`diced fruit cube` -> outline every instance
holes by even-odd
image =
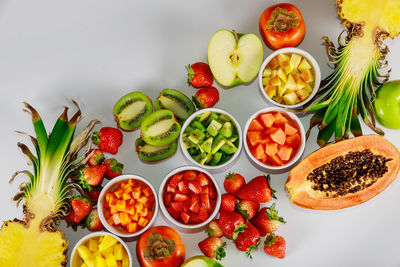
[[[122,267],[128,267],[129,265],[129,258],[127,253],[124,249],[122,263]]]
[[[296,133],[297,134],[292,135],[287,137],[286,141],[289,146],[295,149],[299,147],[301,143],[301,139],[300,135]]]
[[[302,60],[302,56],[298,54],[294,53],[291,54],[290,62],[290,66],[292,70],[293,70],[297,69],[298,65],[299,65],[301,60]]]
[[[99,251],[101,252],[114,245],[119,242],[118,241],[118,240],[113,237],[109,235],[105,235],[102,241],[100,242],[99,247]]]
[[[279,61],[278,61],[277,57],[274,57],[268,64],[267,66],[272,69],[276,69],[279,65]]]
[[[177,193],[176,195],[175,193],[174,200],[176,201],[180,201],[182,202],[188,199],[188,196],[183,194]]]
[[[306,58],[302,58],[302,59],[298,67],[298,70],[301,71],[307,70],[311,69],[311,65],[309,64],[307,59]]]
[[[313,76],[310,70],[305,70],[300,73],[300,78],[306,83],[310,83],[314,80],[313,77]]]
[[[306,85],[306,84],[300,77],[296,82],[296,89],[303,89]]]
[[[273,76],[271,79],[270,78],[269,84],[273,86],[277,86],[281,85],[281,81],[278,75]]]
[[[176,202],[171,202],[170,205],[173,209],[180,212],[183,211],[183,206],[184,206],[183,202],[182,202],[174,201]]]
[[[137,231],[137,223],[135,222],[130,222],[128,225],[128,231],[129,233],[133,233]]]
[[[195,194],[200,194],[202,190],[201,185],[200,186],[199,182],[195,181],[190,181],[188,184],[189,190],[190,190]]]
[[[124,190],[123,189],[118,189],[120,190],[116,190],[114,193],[116,197],[116,198],[120,199],[122,196],[124,192]]]
[[[260,122],[256,119],[253,119],[250,123],[248,132],[249,131],[262,131],[264,128]]]
[[[120,212],[119,214],[119,218],[121,223],[121,225],[125,226],[128,225],[129,222],[131,221],[128,213],[124,212]]]
[[[167,207],[170,203],[173,197],[173,194],[169,193],[165,193],[167,194],[164,194],[164,202]]]
[[[186,224],[189,222],[190,216],[190,215],[184,212],[181,212],[180,216],[183,222]]]
[[[139,199],[141,195],[140,187],[139,189],[137,188],[135,188],[132,192],[132,194],[131,192],[133,198],[135,199]]]
[[[262,79],[262,83],[263,87],[265,87],[269,85],[270,78],[269,77],[267,78],[268,77],[263,77]]]
[[[127,193],[125,192],[127,191],[125,191],[122,196],[123,201],[124,200],[127,200],[131,198],[131,194]]]
[[[113,223],[114,225],[118,225],[121,224],[120,218],[118,213],[114,214],[113,213],[112,220],[113,218]]]
[[[278,150],[278,152],[277,154],[281,160],[286,161],[288,161],[291,157],[291,153],[292,155],[293,148],[286,145],[282,145]]]
[[[277,131],[279,128],[275,127],[271,127],[266,130],[264,132],[265,135],[269,136]]]
[[[275,118],[275,122],[274,122],[276,126],[283,128],[286,122],[287,124],[288,120],[288,119],[281,114],[280,112],[276,112],[274,115]]]
[[[297,86],[296,83],[295,79],[293,78],[293,74],[289,74],[287,79],[287,83],[286,83],[285,87],[289,89],[296,89]]]
[[[307,92],[311,94],[313,90],[313,89],[309,84],[305,84],[304,88],[303,89],[307,91]]]
[[[135,212],[131,217],[131,220],[137,222],[139,219],[139,214]]]
[[[297,129],[289,124],[290,123],[285,123],[285,134],[289,136],[297,133]]]
[[[262,158],[265,153],[264,146],[263,144],[260,144],[256,146],[253,150],[253,156],[258,159],[262,159]]]
[[[94,252],[98,250],[98,243],[96,239],[92,238],[90,240],[89,238],[88,247],[91,252]]]
[[[210,185],[209,188],[209,196],[210,198],[215,200],[216,198],[217,200],[217,193],[213,185]]]
[[[287,77],[283,70],[284,69],[279,69],[277,73],[278,76],[282,81],[287,82]]]
[[[298,98],[302,101],[303,101],[311,94],[305,89],[302,89],[298,90],[295,92]]]
[[[183,174],[176,174],[170,179],[169,184],[171,187],[175,188],[177,187],[179,182],[182,180],[183,180],[184,176],[183,178]]]
[[[118,200],[116,205],[116,209],[119,211],[124,211],[126,207],[126,201],[124,200]]]
[[[110,267],[117,267],[117,262],[113,254],[108,254],[106,257],[107,266]]]
[[[138,199],[138,201],[144,204],[146,204],[147,203],[149,199],[145,196],[142,196],[142,197]]]
[[[275,155],[270,156],[268,160],[274,165],[279,166],[285,165],[284,164],[284,162],[279,158],[277,154],[273,154]]]
[[[114,256],[116,260],[122,260],[123,258],[123,253],[125,249],[124,248],[121,243],[119,243],[114,246]]]
[[[263,122],[264,126],[268,128],[272,126],[273,125],[275,120],[274,116],[270,113],[264,113],[266,114],[261,114],[260,117],[261,121]]]
[[[207,186],[209,184],[209,180],[207,176],[203,173],[199,173],[196,178],[196,180],[200,185],[200,186],[204,187],[202,186]]]
[[[274,98],[272,97],[276,96],[277,92],[277,88],[279,87],[276,86],[272,86],[274,85],[269,84],[265,89],[266,94],[271,98]]]
[[[247,136],[251,145],[252,147],[253,145],[253,147],[262,142],[263,137],[261,132],[257,131],[258,132],[247,132]]]
[[[188,170],[186,171],[185,171],[183,175],[183,179],[188,181],[191,180],[195,180],[197,176],[198,175],[196,171],[192,170]]]
[[[279,54],[278,54],[276,58],[277,58],[278,62],[281,63],[287,61],[291,60],[290,59],[288,55],[283,53]]]
[[[271,68],[265,68],[262,75],[263,77],[267,77],[271,75],[272,71]]]
[[[150,187],[147,186],[147,187],[142,190],[143,194],[147,197],[148,197],[152,195],[153,195],[153,193]]]
[[[292,92],[283,96],[283,100],[286,105],[294,105],[300,102],[300,100],[297,95],[297,92]]]
[[[277,153],[278,153],[278,147],[277,143],[271,142],[272,143],[267,143],[265,149],[265,153],[269,156],[271,156]]]
[[[89,248],[82,244],[83,245],[78,246],[77,249],[78,255],[85,261],[91,257],[92,255],[91,250],[90,252]]]
[[[286,136],[285,132],[281,129],[279,128],[276,132],[271,134],[270,136],[272,140],[278,144],[282,145],[284,144],[286,140]]]
[[[180,193],[185,194],[187,194],[189,190],[188,186],[188,182],[185,180],[181,181],[180,181],[178,185],[178,189]]]
[[[203,209],[208,210],[210,207],[210,202],[209,195],[207,194],[201,194],[201,205]]]
[[[138,222],[138,226],[139,225],[143,227],[145,227],[147,225],[148,221],[146,218],[142,217],[140,217]]]
[[[278,85],[277,93],[278,97],[283,97],[284,94],[288,91],[288,87],[287,87],[283,85],[279,86]]]
[[[99,267],[107,267],[107,263],[105,259],[100,255],[97,255],[96,258],[96,265],[94,266]]]
[[[173,187],[168,184],[167,187],[167,192],[172,193],[176,193],[176,188]]]
[[[291,72],[290,62],[289,61],[285,61],[285,62],[280,63],[281,68],[283,69],[286,75],[289,75]]]

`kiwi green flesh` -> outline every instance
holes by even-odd
[[[180,92],[176,90],[172,89],[164,89],[159,96],[155,102],[155,110],[166,109],[171,110],[178,118],[182,120],[186,120],[189,116],[195,112],[195,107],[193,103],[187,96]]]
[[[114,117],[119,127],[124,130],[133,130],[139,127],[142,121],[146,116],[152,112],[153,108],[152,102],[150,100],[146,95],[140,92],[134,92],[124,96],[117,101],[114,106],[113,111]]]
[[[152,162],[157,161],[168,158],[169,157],[173,155],[177,150],[178,145],[178,141],[176,140],[171,143],[163,146],[153,146],[145,143],[144,145],[138,148],[137,146],[137,149],[139,156],[140,159],[147,162]]]

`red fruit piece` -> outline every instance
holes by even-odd
[[[200,249],[203,253],[206,256],[210,258],[215,258],[218,260],[220,260],[226,256],[226,252],[225,252],[224,248],[226,245],[225,241],[224,244],[219,237],[209,237],[204,240],[198,243],[198,245]]]
[[[301,143],[301,138],[299,134],[293,134],[295,135],[288,136],[286,140],[287,145],[288,145],[293,148],[295,149],[299,147]]]
[[[288,119],[281,114],[280,112],[276,112],[274,115],[275,119],[274,124],[279,127],[282,128],[284,128],[285,123],[288,123]]]
[[[215,200],[216,198],[217,200],[217,194],[216,189],[215,189],[213,184],[210,184],[209,187],[209,196],[210,198]]]
[[[111,127],[102,127],[99,132],[94,132],[92,136],[92,139],[95,144],[98,145],[101,150],[112,154],[116,154],[118,151],[119,146],[122,144],[123,137],[122,133],[119,129]]]
[[[202,186],[202,192],[200,193],[205,194],[209,194],[209,187],[207,186]]]
[[[275,142],[278,144],[283,145],[286,141],[286,136],[285,132],[281,129],[279,128],[278,130],[271,134],[270,133],[270,138]]]
[[[196,93],[192,98],[193,101],[199,109],[213,107],[219,99],[219,94],[218,90],[214,87],[210,86],[211,87],[206,87],[199,90]]]
[[[276,155],[274,154],[278,153],[278,147],[277,143],[271,142],[272,143],[267,143],[265,149],[265,153],[269,156]]]
[[[265,155],[265,151],[264,147],[266,147],[262,144],[258,144],[252,151],[252,153],[255,158],[260,160],[263,159],[264,155]]]
[[[202,187],[205,186],[209,185],[209,178],[203,173],[199,173],[196,178],[196,180]]]
[[[206,210],[210,209],[210,202],[209,195],[207,194],[201,194],[201,207]]]
[[[258,131],[262,131],[264,128],[262,124],[256,119],[253,119],[250,123],[248,130],[249,132]]]
[[[231,238],[235,240],[236,239],[239,232],[243,232],[244,222],[244,221],[243,217],[239,214],[235,212],[229,212],[224,210],[220,210],[220,216],[218,222],[219,225],[223,232],[226,237]]]
[[[190,217],[190,215],[184,212],[181,212],[180,215],[180,217],[185,224],[188,224]]]
[[[92,187],[90,191],[86,189],[85,190],[86,193],[92,201],[93,202],[97,203],[97,201],[101,192],[102,188],[101,186],[95,186],[97,187]]]
[[[235,210],[236,204],[236,198],[232,194],[226,193],[221,195],[221,201],[220,210],[222,210],[232,212]]]
[[[175,193],[174,199],[175,201],[179,201],[182,202],[187,200],[188,198],[188,196],[183,194],[177,193],[176,195]]]
[[[261,237],[259,232],[251,223],[247,222],[245,222],[245,224],[244,231],[239,233],[237,239],[235,240],[235,244],[238,250],[242,251],[246,251],[246,256],[252,259],[251,252],[253,250],[257,248],[259,244],[260,238]]]
[[[173,209],[179,212],[183,211],[183,206],[184,206],[183,202],[173,201],[175,202],[171,202],[170,205]]]
[[[269,181],[270,181],[270,177],[269,175],[267,176],[258,176],[254,178],[248,183],[241,188],[238,193],[238,197],[241,199],[253,200],[254,201],[262,203],[270,201],[272,197],[276,198],[274,194],[275,190],[271,189]]]
[[[261,143],[263,139],[263,135],[262,132],[256,131],[258,132],[247,132],[247,136],[250,143],[252,147],[256,146],[256,145]]]
[[[93,166],[98,165],[102,163],[104,159],[104,153],[99,149],[94,149],[96,150],[91,150],[85,155],[87,156],[91,155],[90,156],[87,162],[90,165],[88,166]]]
[[[213,76],[208,64],[202,62],[198,62],[191,65],[190,64],[186,66],[186,68],[188,72],[188,83],[194,87],[198,88],[201,87],[211,86],[213,83]]]
[[[272,126],[274,124],[275,118],[271,113],[260,114],[260,119],[263,123],[266,128],[268,128]]]
[[[167,187],[167,192],[170,193],[176,193],[176,188],[173,187],[168,184]]]
[[[199,182],[195,181],[191,181],[188,184],[189,191],[190,190],[195,194],[200,194],[202,191],[201,184],[200,186]]]
[[[89,166],[82,169],[79,176],[79,182],[85,190],[86,189],[91,190],[91,187],[100,185],[104,177],[105,172],[106,170],[106,166],[102,165],[96,165],[94,166]]]
[[[192,180],[196,179],[197,175],[197,172],[193,170],[188,170],[184,172],[183,177],[186,180]]]
[[[285,134],[289,136],[292,135],[296,134],[297,133],[297,129],[289,124],[290,123],[285,123],[285,128],[284,126]]]
[[[272,233],[268,235],[264,243],[264,249],[265,253],[271,256],[283,259],[285,257],[286,243],[285,239],[281,236],[276,235]]]
[[[279,128],[275,127],[271,127],[271,128],[266,129],[264,132],[265,135],[269,136],[277,131],[278,131]]]
[[[245,186],[245,180],[243,176],[237,173],[229,173],[225,178],[224,183],[224,187],[227,192],[232,194],[236,197],[237,193],[244,184]]]
[[[177,211],[171,207],[168,207],[166,208],[168,212],[175,220],[179,220],[180,216],[180,212]]]
[[[217,220],[212,220],[214,221],[211,221],[205,231],[209,236],[210,237],[222,237],[224,233],[219,225]]]
[[[164,194],[164,204],[167,206],[169,206],[173,198],[173,194],[171,193],[168,193]]]
[[[192,201],[191,202],[191,206],[190,204],[189,210],[193,212],[194,213],[199,213],[200,209],[200,204],[198,200],[194,200]]]
[[[262,236],[264,236],[269,233],[276,231],[279,227],[281,222],[282,223],[286,223],[282,217],[278,216],[278,212],[275,208],[275,203],[274,203],[269,207],[265,207],[261,209],[251,221],[251,222],[259,231]]]
[[[105,160],[104,164],[106,167],[105,177],[109,178],[110,179],[114,178],[122,174],[123,169],[124,165],[113,158],[112,158]]]
[[[178,183],[178,188],[179,192],[183,194],[187,194],[189,191],[188,182],[185,180],[183,180]]]
[[[93,205],[91,201],[87,198],[83,197],[74,197],[71,203],[72,209],[75,215],[74,218],[74,222],[77,223],[78,223],[83,219],[91,212]]]
[[[285,164],[278,156],[277,154],[273,154],[275,155],[270,155],[269,159],[268,159],[271,164],[277,166],[281,166]]]
[[[184,175],[180,173],[176,174],[169,180],[168,185],[174,188],[176,188],[181,180],[183,179]]]
[[[99,218],[97,209],[93,209],[89,214],[86,219],[86,221],[85,223],[88,230],[93,231],[98,231],[103,229],[104,227],[101,222]]]
[[[240,213],[246,221],[247,220],[251,220],[257,213],[260,206],[259,202],[254,201],[250,200],[240,200],[236,205],[236,212]]]

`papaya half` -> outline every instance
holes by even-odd
[[[387,186],[391,184],[398,175],[400,163],[400,154],[397,148],[391,143],[383,137],[376,135],[366,135],[352,138],[324,147],[307,156],[304,160],[291,170],[285,185],[286,190],[292,203],[305,208],[323,210],[334,210],[354,206],[362,203],[372,198],[384,190]]]

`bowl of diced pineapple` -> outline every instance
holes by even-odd
[[[260,68],[259,75],[259,86],[261,93],[268,101],[277,106],[289,108],[299,108],[303,106],[315,96],[319,88],[321,77],[320,69],[316,61],[311,54],[301,49],[289,47],[277,50],[268,56],[264,61]]]
[[[158,212],[158,203],[156,191],[150,182],[146,179],[137,175],[129,174],[125,174],[114,178],[105,185],[100,194],[98,201],[98,212],[100,220],[106,229],[112,233],[121,237],[130,238],[139,236],[151,226],[155,220]]]
[[[113,266],[130,267],[132,266],[132,256],[125,242],[118,237],[110,233],[102,232],[95,232],[85,236],[79,240],[73,249],[71,254],[70,267],[109,267]]]

